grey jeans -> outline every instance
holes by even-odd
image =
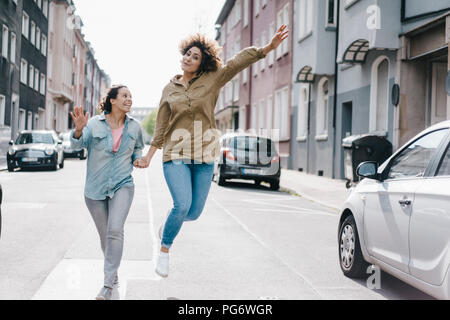
[[[132,187],[123,187],[116,191],[113,198],[108,198],[104,200],[93,200],[85,197],[85,201],[93,219],[100,237],[101,246],[104,256],[104,286],[112,288],[119,268],[123,252],[124,238],[124,225],[132,203],[134,195],[134,186]]]

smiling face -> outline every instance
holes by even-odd
[[[111,99],[112,110],[117,109],[121,111],[126,113],[130,111],[131,110],[132,102],[132,97],[131,93],[129,89],[125,87],[123,87],[119,89],[117,96],[115,99]]]
[[[202,54],[201,50],[197,47],[191,47],[186,53],[183,57],[181,61],[181,66],[183,71],[189,73],[197,73],[201,64],[202,60]]]

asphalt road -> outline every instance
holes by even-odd
[[[171,198],[163,177],[160,154],[159,152],[148,169],[134,171],[136,188],[135,197],[125,228],[125,249],[119,274],[120,286],[115,293],[115,299],[223,299],[227,300],[262,299],[432,299],[429,296],[386,274],[381,272],[379,289],[369,289],[366,280],[352,280],[343,276],[338,264],[337,235],[338,212],[308,200],[285,193],[271,191],[264,185],[256,187],[250,182],[233,182],[222,188],[214,182],[203,213],[198,221],[185,224],[171,249],[169,278],[163,279],[154,273],[154,262],[159,249],[156,232],[171,204]],[[93,299],[103,284],[103,260],[95,227],[84,203],[83,192],[86,162],[74,159],[65,161],[65,168],[57,171],[34,171],[0,172],[0,179],[4,192],[2,237],[0,241],[0,299]]]

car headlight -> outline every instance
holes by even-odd
[[[11,149],[10,148],[8,152],[9,154],[9,155],[13,156],[15,154],[16,150],[12,148]]]
[[[50,156],[54,154],[54,149],[52,148],[46,148],[45,150],[45,154]]]

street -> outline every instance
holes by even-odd
[[[158,252],[157,230],[171,204],[170,194],[164,180],[161,163],[161,152],[158,152],[147,170],[134,170],[136,188],[134,201],[125,228],[125,247],[119,274],[120,284],[115,299],[195,299],[209,300],[280,299],[298,300],[306,299],[429,299],[433,298],[384,273],[381,274],[380,289],[369,289],[365,280],[354,280],[344,277],[339,267],[337,245],[337,226],[339,215],[337,211],[306,199],[281,192],[270,191],[267,185],[256,187],[250,182],[230,182],[225,188],[213,183],[203,214],[197,222],[185,223],[171,250],[169,278],[163,279],[154,273],[155,258]],[[84,202],[83,193],[86,161],[66,159],[65,168],[57,171],[32,171],[0,172],[0,182],[3,188],[3,228],[0,243],[0,299],[93,299],[103,284],[103,259],[97,232]]]

